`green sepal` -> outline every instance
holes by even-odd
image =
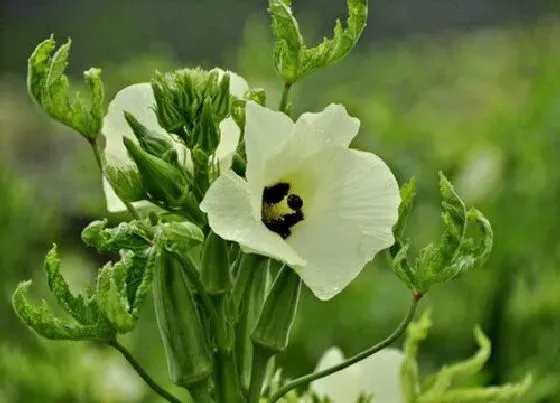
[[[121,201],[132,202],[144,200],[146,196],[146,192],[141,178],[136,168],[131,165],[105,165],[105,177]]]
[[[100,311],[112,326],[116,329],[118,333],[127,333],[133,330],[139,317],[139,312],[142,305],[150,288],[152,279],[154,258],[151,252],[145,261],[136,259],[136,253],[131,251],[126,251],[118,262],[113,265],[110,263],[101,269],[98,275],[97,286],[97,302]],[[131,281],[135,277],[130,275],[134,271],[135,267],[141,266],[142,271],[140,284],[135,284]],[[130,295],[132,289],[133,295]]]
[[[410,182],[401,189],[402,202],[399,208],[399,219],[394,229],[395,243],[389,250],[388,256],[390,264],[402,281],[414,292],[424,294],[433,286],[457,278],[483,264],[491,252],[493,241],[493,232],[489,222],[479,210],[472,209],[467,210],[463,202],[450,183],[444,175],[440,172],[440,191],[442,198],[442,217],[444,224],[444,232],[438,245],[431,243],[419,251],[418,257],[414,263],[410,263],[408,256],[410,244],[404,237],[404,231],[407,217],[411,210],[414,198],[414,182]],[[473,224],[480,228],[480,235],[478,241],[467,236],[467,232]]]
[[[332,64],[346,56],[354,47],[359,39],[366,24],[368,9],[367,0],[347,0],[348,13],[347,28],[343,27],[339,19],[336,20],[332,38],[325,38],[321,44],[309,49],[305,46],[304,41],[291,8],[291,0],[269,0],[268,11],[272,18],[272,29],[275,39],[274,59],[276,70],[288,86],[302,77],[318,69]]]
[[[232,289],[232,280],[230,270],[230,265],[227,242],[211,231],[204,243],[202,253],[201,280],[205,290],[209,295],[214,296],[225,294]]]
[[[184,170],[144,151],[144,150],[131,139],[125,137],[123,140],[129,155],[136,164],[149,200],[161,205],[168,209],[175,210],[185,209],[191,217],[188,218],[200,218],[202,214],[198,208],[198,204],[194,199],[190,189],[190,184],[189,177]]]
[[[125,110],[124,115],[126,120],[133,132],[143,150],[150,154],[161,158],[169,151],[174,149],[171,140],[167,137],[160,134],[155,131],[148,129],[137,120],[133,115],[126,111]]]
[[[69,40],[55,52],[56,43],[52,36],[37,46],[28,61],[27,84],[28,90],[33,99],[39,104],[46,113],[56,120],[76,130],[84,137],[91,141],[95,140],[101,131],[104,114],[104,86],[100,78],[100,70],[93,68],[84,73],[84,79],[90,93],[89,99],[85,101],[77,94],[71,95],[69,80],[64,73],[67,67],[71,41]]]
[[[194,132],[194,136],[197,140],[196,143],[205,154],[210,155],[214,154],[220,142],[220,136],[219,121],[215,121],[211,98],[206,98],[203,102],[199,123],[195,127]]]
[[[82,231],[81,236],[84,243],[90,247],[94,247],[100,252],[115,252],[121,249],[127,249],[139,251],[148,247],[154,235],[154,231],[148,220],[133,220],[129,222],[120,222],[116,228],[107,228],[107,220],[98,220],[92,222]]]
[[[274,354],[285,350],[288,344],[289,336],[297,309],[301,288],[301,280],[294,270],[285,266],[277,276],[267,296],[258,321],[251,337],[252,342],[261,349],[268,351]]]
[[[191,385],[209,377],[213,369],[213,362],[209,347],[191,289],[179,264],[159,241],[159,236],[156,240],[156,262],[154,266],[154,274],[152,286],[157,323],[164,346],[169,374],[172,380],[176,385],[187,388]]]
[[[158,73],[152,81],[152,86],[156,103],[156,113],[159,123],[168,133],[172,133],[180,137],[188,148],[193,148],[197,141],[195,130],[202,120],[203,106],[206,99],[210,105],[214,121],[219,122],[229,115],[231,111],[231,101],[229,91],[229,74],[223,74],[221,78],[218,70],[205,71],[196,67],[196,69],[184,69],[164,74]]]

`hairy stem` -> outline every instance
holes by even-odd
[[[150,388],[160,396],[169,402],[176,403],[181,403],[181,400],[175,397],[157,384],[153,378],[142,368],[138,362],[126,348],[115,339],[109,343],[112,347],[119,351],[138,374],[146,383]]]
[[[384,340],[365,350],[353,356],[339,364],[318,372],[308,374],[285,384],[283,387],[279,388],[277,392],[273,394],[268,403],[275,403],[287,393],[292,390],[316,380],[320,379],[342,370],[358,362],[363,360],[385,348],[397,340],[406,329],[409,323],[413,320],[421,295],[415,295],[412,300],[412,303],[406,316],[396,329]]]

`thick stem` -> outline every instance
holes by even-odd
[[[279,111],[286,112],[287,106],[288,105],[289,91],[292,87],[292,83],[285,83],[284,86],[282,96],[279,107]]]
[[[253,354],[253,358],[251,368],[250,384],[248,398],[248,403],[258,403],[260,399],[260,395],[264,381],[268,362],[273,354],[265,349],[257,345],[254,345]]]
[[[105,176],[105,174],[97,140],[97,136],[95,139],[88,138],[88,141],[91,147],[98,167],[102,175]],[[127,209],[136,220],[140,218],[137,212],[133,206],[130,202],[123,201]]]
[[[157,384],[155,380],[151,378],[147,372],[142,368],[138,362],[126,348],[122,345],[115,339],[108,344],[121,353],[128,362],[151,389],[163,398],[169,402],[176,403],[181,403],[181,400],[175,397]]]
[[[412,300],[412,303],[406,316],[396,329],[385,339],[379,343],[353,356],[339,364],[318,372],[311,373],[287,383],[282,387],[270,398],[269,403],[275,403],[287,393],[292,390],[316,380],[326,377],[334,373],[342,370],[358,362],[363,360],[385,348],[397,340],[406,329],[409,323],[413,320],[421,295],[415,295]]]

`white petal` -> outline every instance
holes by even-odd
[[[245,140],[247,159],[247,166],[246,175],[251,195],[251,205],[255,215],[255,219],[260,219],[262,198],[262,192],[265,186],[271,185],[274,183],[265,183],[265,176],[267,167],[270,166],[269,161],[275,155],[282,150],[286,142],[293,134],[294,122],[282,112],[276,111],[263,107],[252,101],[246,103],[246,117]]]
[[[135,139],[132,129],[128,125],[124,116],[125,111],[129,112],[142,124],[149,129],[156,131],[162,135],[166,135],[165,130],[159,126],[154,109],[155,105],[155,101],[151,85],[148,83],[137,83],[123,89],[118,92],[115,97],[109,104],[107,114],[104,118],[102,132],[106,139],[105,154],[107,159],[107,163],[112,164],[128,163],[130,160],[123,143],[123,137],[129,137]]]
[[[356,403],[360,395],[360,389],[361,373],[359,364],[355,364],[345,369],[313,382],[310,385],[312,392],[322,399],[327,398],[333,403]],[[337,347],[332,347],[324,353],[317,366],[316,371],[327,369],[344,361],[344,357],[341,351]]]
[[[240,135],[240,129],[232,118],[228,117],[220,122],[219,126],[221,135],[220,142],[216,151],[216,156],[219,162],[219,165],[222,170],[226,170],[230,168],[232,159],[236,151]]]
[[[352,139],[357,135],[361,123],[357,118],[351,117],[343,106],[335,104],[331,104],[322,111],[317,113],[303,113],[296,122],[293,136],[289,139],[281,152],[271,159],[266,171],[265,183],[272,184],[276,183],[284,174],[293,170],[303,163],[305,159],[327,147],[337,146],[348,147]]]
[[[249,85],[245,79],[236,73],[228,70],[223,70],[219,68],[212,69],[218,71],[220,80],[223,75],[227,73],[230,78],[230,94],[238,98],[243,99],[245,94],[249,89]]]
[[[244,250],[258,253],[285,262],[290,265],[301,265],[306,264],[289,245],[278,235],[268,230],[260,220],[255,219],[251,206],[247,183],[233,172],[229,171],[219,177],[211,186],[200,205],[201,210],[208,213],[209,224],[213,231],[224,239],[238,242]]]
[[[401,387],[400,378],[401,368],[405,358],[404,354],[400,351],[396,349],[384,349],[361,362],[362,373],[361,386],[361,390],[374,395],[374,402],[391,403],[405,403],[405,399]]]
[[[326,300],[336,295],[356,277],[367,262],[373,258],[379,251],[394,244],[392,229],[397,220],[400,198],[398,185],[395,178],[385,163],[378,157],[372,154],[339,147],[331,147],[317,153],[307,160],[303,166],[286,177],[288,182],[292,184],[292,190],[303,198],[304,220],[296,225],[287,241],[307,263],[305,267],[294,267],[303,280],[318,298]]]

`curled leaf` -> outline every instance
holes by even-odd
[[[70,86],[68,78],[64,73],[67,66],[71,42],[70,39],[55,52],[56,43],[52,36],[38,45],[28,60],[27,87],[32,98],[53,118],[77,131],[87,139],[92,140],[96,138],[101,130],[104,113],[104,87],[100,77],[100,70],[92,68],[84,73],[84,78],[89,90],[90,96],[86,102],[77,94],[70,94]]]

